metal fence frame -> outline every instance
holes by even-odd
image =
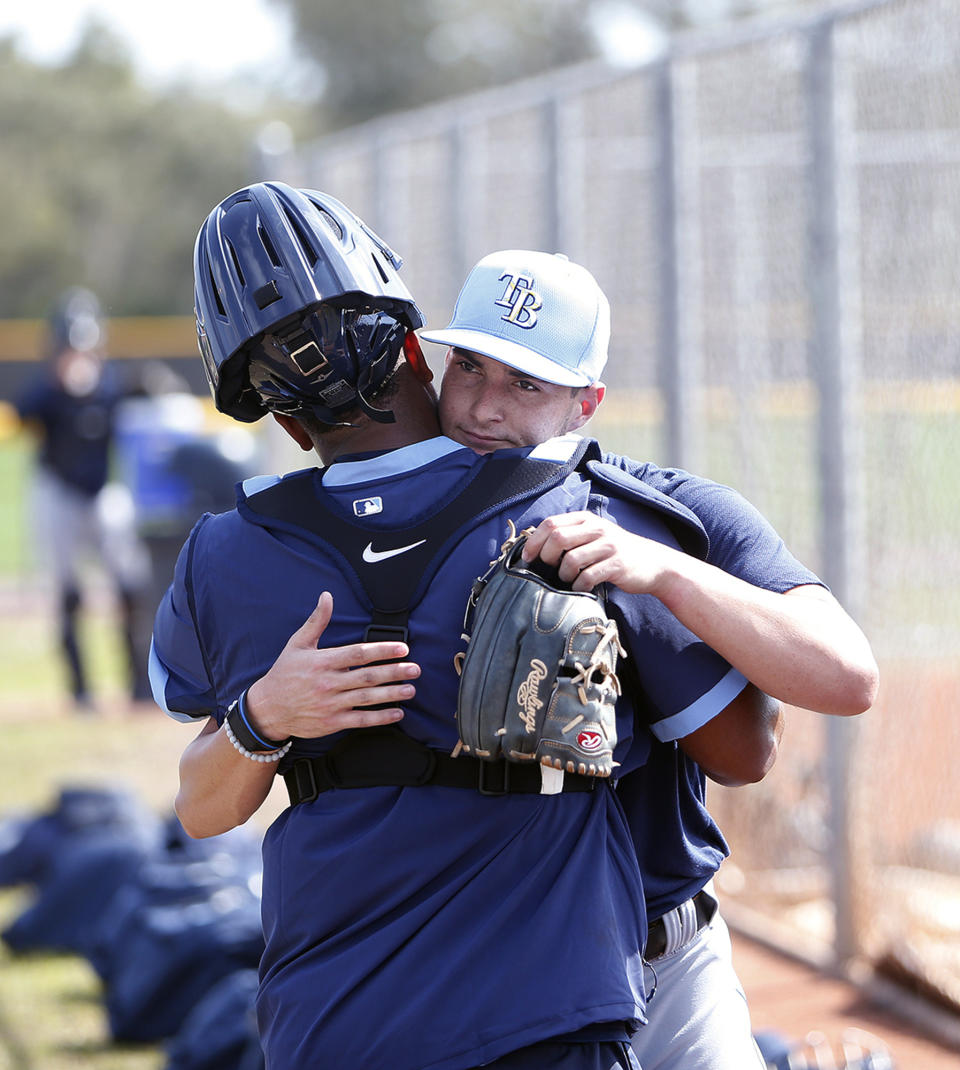
[[[529,176],[530,196],[542,203],[540,247],[568,250],[575,259],[584,239],[579,211],[585,143],[577,123],[583,97],[643,76],[653,86],[650,128],[610,141],[608,165],[614,168],[624,155],[651,175],[659,274],[655,331],[664,455],[681,467],[700,471],[704,448],[701,418],[705,384],[699,175],[705,151],[717,167],[738,165],[737,146],[717,137],[705,141],[697,130],[695,72],[690,64],[705,56],[789,37],[803,43],[806,124],[801,133],[770,138],[766,152],[794,160],[807,177],[806,252],[812,374],[817,402],[816,438],[819,457],[820,573],[856,619],[864,604],[863,344],[858,231],[857,167],[865,160],[891,152],[889,137],[882,142],[851,126],[852,89],[834,51],[837,28],[891,9],[917,6],[923,0],[861,0],[788,18],[730,26],[717,33],[676,37],[665,55],[643,68],[625,71],[591,63],[410,112],[386,116],[301,147],[285,161],[279,176],[295,183],[320,186],[342,197],[408,256],[408,282],[443,318],[471,264],[488,248],[478,213],[477,163],[486,149],[478,125],[524,114],[528,130],[539,130],[540,156]],[[835,950],[840,961],[856,956],[862,945],[855,905],[866,877],[851,836],[851,768],[860,730],[859,719],[828,718],[827,744]],[[396,184],[390,163],[428,138],[450,192],[445,208],[443,253],[422,249],[410,224],[410,192]],[[939,138],[939,151],[960,161],[960,139]],[[328,185],[334,172],[350,191]],[[418,265],[431,254],[430,276]]]

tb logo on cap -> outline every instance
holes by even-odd
[[[534,280],[528,276],[505,273],[499,277],[499,281],[506,281],[507,285],[501,298],[493,303],[510,310],[500,319],[526,329],[532,328],[537,323],[537,313],[542,307],[542,299],[532,288]]]

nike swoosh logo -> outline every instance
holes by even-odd
[[[363,560],[368,563],[377,563],[404,553],[425,543],[427,539],[422,539],[417,542],[405,546],[383,551],[375,551],[372,547],[372,542],[368,543],[364,549],[362,555]]]

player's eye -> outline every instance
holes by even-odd
[[[522,379],[514,380],[514,385],[523,392],[539,392],[540,388],[537,384],[529,380]]]

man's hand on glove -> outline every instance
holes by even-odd
[[[474,584],[463,627],[468,649],[456,659],[461,675],[457,715],[461,743],[465,751],[483,759],[541,763],[568,772],[601,777],[611,776],[616,738],[615,705],[620,689],[616,673],[617,655],[623,655],[615,622],[609,619],[598,596],[591,592],[576,592],[557,577],[555,570],[523,560],[521,554],[528,531],[516,536],[511,523],[511,534],[489,571]]]

